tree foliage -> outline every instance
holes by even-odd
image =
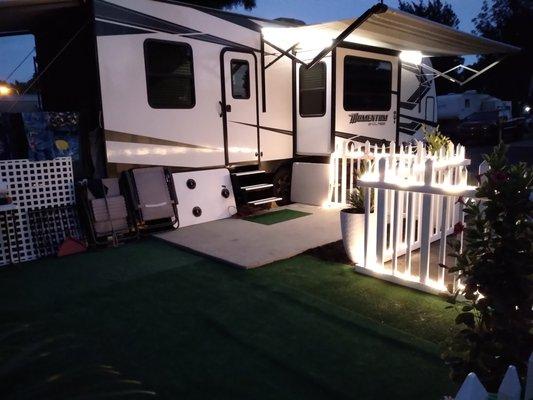
[[[452,267],[442,266],[457,275],[462,285],[449,300],[459,311],[455,321],[459,329],[449,341],[443,354],[444,359],[450,367],[452,380],[461,383],[469,372],[474,372],[489,390],[496,391],[509,365],[516,366],[522,379],[526,375],[527,363],[533,344],[533,283],[530,278],[533,273],[533,202],[531,198],[531,187],[533,183],[533,169],[524,163],[509,165],[506,159],[506,146],[501,144],[488,156],[484,156],[490,167],[487,173],[479,177],[481,183],[475,196],[485,200],[470,201],[464,205],[468,223],[464,229],[464,247],[461,252],[459,240],[452,242],[455,251],[456,265]],[[460,222],[454,232],[461,232],[463,228]],[[457,302],[458,296],[465,299]]]
[[[468,87],[477,89],[491,94],[506,100],[525,101],[531,94],[533,74],[533,0],[484,0],[481,11],[477,17],[473,19],[475,26],[474,33],[495,40],[515,45],[522,48],[522,53],[511,55],[494,68],[472,82]],[[478,58],[477,69],[483,68],[501,56],[495,55],[484,55]]]
[[[455,28],[459,26],[460,21],[453,9],[451,5],[441,0],[417,0],[399,0],[399,9],[406,12]],[[459,64],[462,64],[464,60],[462,57],[433,57],[431,60],[434,68],[443,72]],[[446,94],[457,90],[458,86],[450,81],[441,78],[436,81],[436,86],[437,94]]]
[[[250,10],[256,6],[256,0],[184,0],[184,2],[207,7],[223,9],[230,9],[236,7],[242,6],[249,10]]]

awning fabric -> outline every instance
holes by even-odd
[[[426,56],[442,56],[511,53],[519,52],[521,48],[511,45],[466,33],[438,23],[398,10],[379,5],[380,7],[374,6],[369,15],[355,30],[346,37],[344,41],[400,51],[407,50],[422,52]],[[286,31],[287,36],[279,32],[279,37],[291,37],[294,42],[307,36],[320,34],[332,40],[336,38],[354,23],[356,19],[343,20],[292,28],[277,28]]]

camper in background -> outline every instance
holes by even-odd
[[[518,139],[524,134],[523,118],[513,118],[511,101],[504,101],[487,94],[479,93],[475,90],[470,90],[459,94],[453,93],[437,97],[438,110],[438,120],[442,133],[461,143],[474,142],[486,142],[497,143],[501,139],[507,140]]]

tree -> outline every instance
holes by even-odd
[[[533,75],[533,44],[531,38],[533,38],[533,2],[529,0],[484,0],[481,11],[477,17],[473,19],[475,26],[474,33],[490,39],[512,44],[523,49],[520,53],[509,56],[496,67],[472,82],[468,87],[478,89],[506,100],[523,101],[527,99]],[[479,57],[476,69],[480,69],[501,57],[500,55],[484,55]]]
[[[256,6],[256,0],[185,0],[186,3],[190,3],[196,5],[222,9],[229,9],[240,6],[244,6],[248,10],[250,10]]]
[[[404,0],[399,0],[399,9],[406,12],[455,28],[459,26],[460,21],[450,4],[446,3],[441,0],[428,0],[427,3],[423,0],[414,1]],[[434,68],[442,72],[464,62],[463,57],[433,57],[431,60]],[[436,82],[436,86],[437,94],[446,94],[457,90],[457,85],[443,78],[439,78]]]

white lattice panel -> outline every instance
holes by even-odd
[[[75,203],[74,181],[73,176],[72,161],[70,157],[64,157],[45,161],[13,160],[6,160],[0,161],[0,179],[8,182],[10,195],[19,209],[17,231],[14,230],[13,222],[9,220],[9,231],[12,247],[14,247],[15,239],[19,242],[20,261],[26,261],[36,259],[37,255],[34,250],[28,215],[29,210],[53,206],[71,205]],[[0,266],[9,263],[9,252],[6,247],[8,241],[2,238],[2,245],[0,249]],[[3,218],[0,223],[3,232],[5,230]],[[13,260],[17,262],[16,252],[13,252]]]

